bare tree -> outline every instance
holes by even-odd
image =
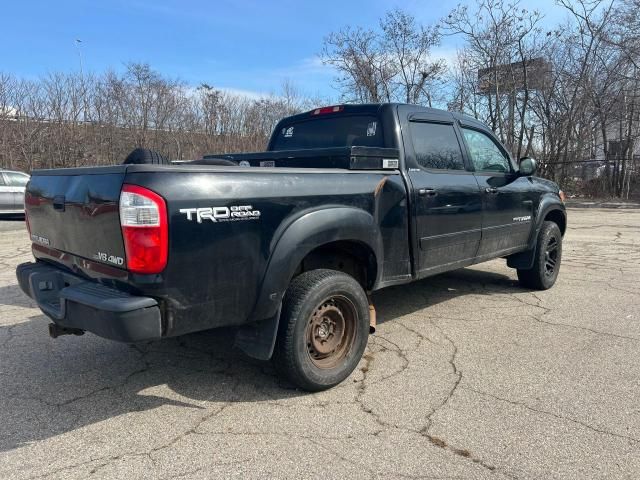
[[[325,39],[321,57],[324,63],[330,65],[336,69],[338,73],[337,83],[346,101],[351,102],[382,102],[391,100],[391,92],[389,84],[393,74],[389,59],[382,48],[379,35],[372,30],[346,27],[342,30],[329,34]]]
[[[458,73],[457,98],[462,101],[460,111],[467,112],[468,106],[473,114],[487,122],[518,158],[529,149],[530,130],[527,124],[532,83],[529,75],[532,62],[542,56],[546,37],[539,26],[542,16],[539,11],[530,11],[520,6],[519,2],[512,3],[501,0],[481,0],[473,11],[466,6],[457,6],[443,21],[443,29],[449,34],[461,36],[465,45],[459,54],[457,69]],[[473,77],[477,78],[480,72],[486,72],[483,79],[487,85],[482,88],[473,85]],[[472,95],[459,89],[474,89]],[[472,105],[465,105],[463,101],[472,102]]]
[[[569,16],[563,24],[543,28],[541,12],[525,9],[518,0],[480,0],[474,5],[456,7],[438,26],[421,24],[412,16],[400,10],[392,10],[372,29],[352,26],[326,36],[320,58],[337,71],[337,86],[345,102],[395,101],[427,105],[446,104],[449,109],[468,114],[487,122],[516,157],[531,155],[539,159],[540,174],[560,182],[565,189],[601,195],[630,196],[640,187],[640,0],[558,0]],[[194,87],[156,71],[144,63],[128,63],[122,73],[109,70],[99,74],[54,72],[39,79],[24,79],[0,71],[0,167],[24,169],[120,163],[133,147],[146,146],[175,159],[199,158],[203,153],[262,150],[275,123],[282,117],[310,109],[322,103],[301,93],[291,82],[285,81],[279,93],[256,98],[233,94],[206,83]],[[449,70],[432,54],[444,33],[462,40],[456,60]]]
[[[384,47],[385,54],[389,59],[391,66],[391,70],[394,74],[390,82],[393,99],[400,99],[407,103],[432,105],[433,96],[442,82],[446,69],[446,64],[443,59],[431,61],[431,50],[440,43],[440,35],[436,26],[418,26],[414,17],[396,8],[387,14],[381,21],[380,25],[383,35],[382,40]]]
[[[431,60],[431,49],[439,44],[440,36],[435,26],[426,27],[418,25],[414,17],[403,11],[397,9],[389,12],[380,21],[378,30],[347,27],[326,37],[321,54],[322,61],[338,70],[337,84],[347,102],[379,102],[400,101],[410,103],[431,105],[434,92],[442,81],[446,69],[444,60]]]
[[[142,146],[154,149],[174,159],[199,158],[205,153],[256,150],[263,149],[273,126],[281,117],[311,108],[309,101],[289,82],[283,85],[282,94],[256,99],[234,95],[204,84],[195,89],[181,81],[165,77],[146,64],[131,63],[121,75],[111,71],[98,75],[56,72],[34,81],[21,80],[0,71],[0,166],[23,169],[44,168],[120,163],[133,147]]]

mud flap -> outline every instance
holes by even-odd
[[[266,361],[270,359],[273,353],[277,336],[281,307],[281,305],[273,317],[246,325],[237,331],[235,338],[234,346],[242,351],[247,355],[253,358]]]
[[[536,248],[511,255],[507,257],[507,267],[524,270],[532,269],[535,257]]]

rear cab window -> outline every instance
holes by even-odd
[[[422,168],[440,170],[465,170],[461,148],[452,124],[426,122],[420,121],[410,121],[410,131],[414,149],[416,161]]]
[[[384,141],[381,122],[375,115],[338,114],[336,115],[318,116],[307,119],[293,120],[289,123],[284,123],[279,126],[279,130],[275,133],[272,141],[271,150],[294,150],[301,149],[364,146],[369,147],[384,147]]]

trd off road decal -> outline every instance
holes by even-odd
[[[522,216],[514,217],[513,220],[515,222],[527,222],[531,220],[531,216],[529,215],[527,216]]]
[[[250,205],[235,205],[227,207],[213,207],[193,208],[179,209],[180,213],[186,214],[187,220],[191,221],[195,219],[199,224],[204,220],[209,220],[213,222],[244,221],[242,220],[258,220],[261,214],[260,210],[256,210]]]

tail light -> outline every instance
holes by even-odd
[[[313,115],[317,115],[340,112],[344,110],[344,106],[340,105],[341,106],[331,106],[318,108],[312,111],[311,114]]]
[[[24,215],[26,227],[27,230],[30,238],[31,234],[31,230],[29,221],[27,205],[34,202],[30,202],[31,196],[28,192],[25,192],[24,203]]]
[[[164,199],[154,192],[143,187],[132,185],[124,185],[121,192],[119,205],[120,219],[125,248],[127,269],[132,272],[142,274],[154,274],[159,273],[166,267],[168,255],[168,230],[166,205]]]

